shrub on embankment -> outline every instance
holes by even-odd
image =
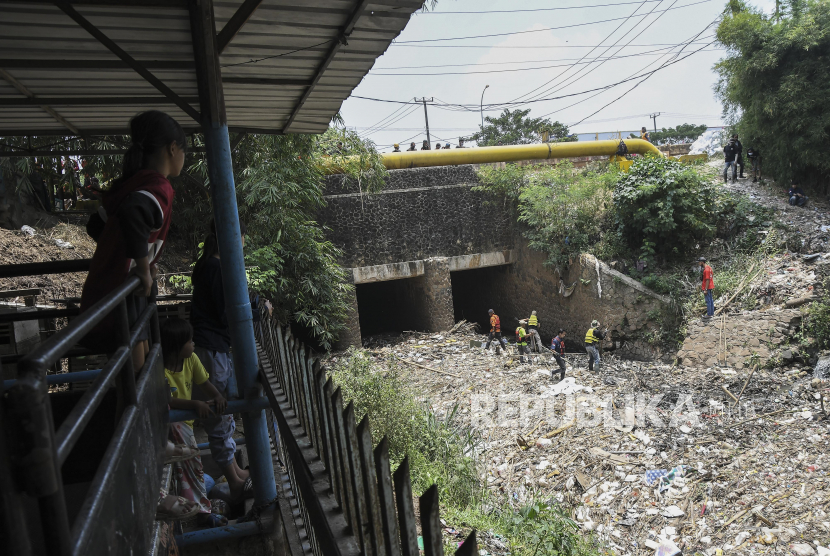
[[[509,494],[501,496],[489,492],[482,483],[481,437],[478,431],[462,422],[456,405],[443,417],[437,416],[426,401],[418,399],[394,359],[376,360],[367,351],[351,349],[346,355],[330,362],[331,375],[335,385],[340,387],[345,403],[353,403],[357,421],[368,415],[374,444],[378,443],[384,436],[388,439],[391,463],[393,470],[408,454],[414,494],[419,495],[434,483],[438,485],[442,516],[453,528],[469,527],[499,535],[512,554],[519,556],[593,556],[599,553],[593,538],[580,536],[577,524],[556,505],[536,500],[522,505],[511,499]],[[447,546],[445,552],[449,554],[456,548]]]

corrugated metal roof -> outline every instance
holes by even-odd
[[[229,127],[233,130],[269,133],[322,133],[341,105],[422,4],[422,0],[264,0],[219,56]],[[85,134],[126,134],[129,119],[141,110],[152,108],[166,111],[189,130],[198,130],[198,123],[51,2],[0,0],[0,135],[63,134],[70,132],[61,120]],[[88,0],[71,3],[79,13],[198,111],[199,107],[196,75],[191,42],[190,23],[187,0]],[[218,34],[245,0],[216,0],[213,7]],[[349,20],[362,7],[346,45],[341,44],[333,57],[331,53]]]

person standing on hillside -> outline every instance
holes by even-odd
[[[530,336],[530,348],[531,352],[541,353],[542,343],[538,330],[539,322],[537,317],[537,313],[534,309],[527,321],[528,328],[528,332]]]
[[[723,149],[725,160],[725,164],[723,172],[724,183],[728,183],[728,171],[731,166],[732,169],[732,182],[735,183],[737,179],[737,173],[736,160],[738,153],[737,146],[734,139],[731,139]]]
[[[417,151],[415,142],[411,142],[410,144],[410,148],[406,150],[408,151],[407,152],[413,151]]]
[[[650,135],[646,128],[647,127],[642,127],[641,130],[641,139],[645,140],[646,141],[651,142]]]
[[[502,336],[500,325],[500,318],[495,314],[493,308],[488,310],[491,328],[485,348],[485,350],[488,350],[494,338],[498,340],[498,344],[506,350],[507,348],[507,341]],[[497,353],[499,353],[500,348],[497,346]]]
[[[594,366],[596,363],[596,370],[599,374],[601,367],[601,357],[599,351],[601,341],[605,339],[605,333],[599,329],[600,323],[598,320],[593,320],[591,324],[591,328],[587,331],[584,342],[586,346],[586,350],[589,358],[588,361],[589,371],[594,371]]]
[[[736,164],[738,167],[739,177],[744,179],[744,170],[743,149],[742,145],[737,134],[731,136],[735,143],[737,149]]]
[[[563,358],[565,351],[565,344],[564,340],[566,333],[564,329],[560,329],[557,335],[552,339],[551,350],[553,352],[553,356],[560,368],[560,375],[559,380],[561,381],[565,378],[566,364]],[[551,369],[551,378],[552,380],[555,372]]]
[[[753,175],[752,183],[756,183],[760,177],[760,164],[761,158],[759,149],[750,147],[747,152],[747,157],[750,162],[751,166],[751,171]]]
[[[711,318],[714,314],[713,290],[714,290],[713,272],[712,268],[707,264],[705,256],[698,259],[699,265],[702,269],[702,283],[701,287],[706,301],[707,309],[707,319]]]

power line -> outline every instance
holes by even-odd
[[[573,67],[579,65],[589,65],[599,61],[603,63],[610,60],[615,60],[643,56],[666,56],[666,52],[654,52],[617,56],[613,56],[605,58],[597,58],[587,61],[579,61],[569,64],[560,64],[522,68],[496,70],[457,72],[404,73],[377,73],[378,70],[371,70],[369,73],[374,76],[428,76],[451,75],[465,75],[486,74],[527,71],[566,67]],[[420,66],[425,68],[432,67],[448,67],[439,65],[437,66]],[[490,65],[488,64],[460,64],[463,65]],[[712,49],[709,51],[716,51],[722,49]],[[390,70],[396,68],[381,68]],[[509,61],[504,64],[511,64]]]
[[[512,101],[517,101],[529,96],[550,84],[558,79],[567,72],[567,69],[543,84],[528,92],[512,99]],[[599,43],[603,43],[608,40],[631,19],[646,2],[644,0],[631,14]],[[580,61],[584,59],[599,47],[595,47],[586,53],[581,57]],[[614,44],[618,43],[619,39],[614,43]]]
[[[431,45],[393,43],[389,46],[396,46],[416,48],[476,48],[499,49],[533,49],[556,48],[600,48],[607,45],[535,45],[531,46],[513,45]],[[636,47],[672,46],[672,43],[654,43],[650,44],[633,44],[629,46]]]
[[[234,63],[222,65],[223,68],[227,67],[231,67],[248,64],[255,63],[270,59],[277,58],[303,51],[313,49],[331,42],[336,39],[330,39],[320,43],[306,47],[301,48],[280,54],[253,59],[243,62]]]
[[[617,3],[598,4],[590,5],[576,6],[547,8],[527,9],[505,10],[473,11],[436,11],[422,12],[417,15],[438,15],[461,14],[490,14],[526,12],[534,12],[553,11],[579,9],[583,9],[601,7],[610,7],[623,6],[641,3],[639,2],[621,2]],[[660,0],[645,0],[648,2],[655,2]]]
[[[544,32],[552,30],[556,30],[586,26],[615,21],[627,20],[633,17],[645,17],[644,16],[629,16],[576,24],[523,31],[491,34],[461,37],[455,37],[406,41],[400,41],[392,44],[412,44],[430,42],[436,42],[454,40],[464,40],[480,38],[485,38],[507,36],[532,33]],[[712,0],[702,0],[668,9],[680,9],[714,1]],[[643,4],[650,0],[643,0]]]
[[[573,76],[569,82],[562,84],[557,89],[549,88],[531,98],[535,98],[548,94],[554,94],[586,77],[595,71],[605,63],[605,59],[586,73],[580,77],[576,77],[588,67],[586,66],[582,68]],[[626,36],[639,26],[645,19],[637,23],[623,35],[616,40],[614,45],[607,47],[600,56],[604,54],[619,43]],[[639,33],[643,33],[661,18],[667,11],[663,11]],[[614,55],[619,54],[626,45],[618,48]],[[675,0],[669,7],[670,10],[678,1]],[[654,12],[656,5],[647,16]],[[633,37],[629,43],[635,39]]]
[[[393,120],[390,121],[384,125],[370,131],[365,131],[360,135],[367,136],[385,130],[391,126],[407,117],[417,110],[418,106],[417,105],[410,108]]]

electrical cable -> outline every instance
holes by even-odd
[[[383,126],[377,128],[371,131],[361,133],[360,135],[366,137],[370,135],[384,130],[394,124],[410,115],[420,107],[416,104],[395,119],[389,122]]]
[[[566,78],[564,83],[561,82],[533,95],[525,100],[532,100],[548,94],[554,94],[560,91],[566,87],[577,82],[603,65],[606,61],[603,61],[586,73],[583,72],[589,67],[585,65],[577,71],[575,75]],[[642,23],[647,20],[644,18],[637,22],[624,34],[615,40],[615,44],[605,48],[601,54],[595,59],[600,58],[621,42],[626,36],[637,28]],[[644,32],[666,12],[662,11],[641,33]],[[661,3],[653,7],[646,17],[654,13],[656,8],[662,4],[662,0]],[[674,6],[678,0],[674,0],[670,7]],[[615,54],[617,54],[623,49],[619,48]],[[581,73],[583,77],[578,77]],[[629,43],[633,41],[633,37]],[[567,72],[563,72],[562,75]]]
[[[406,109],[406,105],[401,106],[383,119],[368,127],[365,131],[370,131],[377,127],[382,126],[388,120],[394,116],[399,112]]]
[[[559,48],[600,48],[606,46],[602,44],[596,45],[535,45],[531,46],[513,45],[435,45],[407,44],[393,43],[389,46],[396,46],[418,48],[475,48],[498,49],[530,49]],[[654,43],[650,44],[642,44],[630,45],[634,47],[672,46],[671,43]]]
[[[373,76],[428,76],[451,75],[464,75],[487,74],[527,71],[545,69],[568,67],[572,67],[578,65],[589,65],[600,61],[604,63],[610,60],[616,60],[649,55],[652,56],[664,56],[668,53],[649,52],[651,53],[644,53],[593,59],[588,61],[580,61],[570,64],[562,64],[498,70],[459,72],[442,72],[420,73],[376,73],[377,70],[372,70],[368,73]],[[441,66],[423,66],[426,67],[443,67]],[[710,51],[716,51],[722,49],[713,49]],[[479,65],[477,64],[466,64],[469,65]]]
[[[565,74],[569,70],[564,70],[554,77],[538,87],[526,93],[512,99],[510,102],[514,102],[526,98],[555,81]],[[643,0],[631,14],[600,42],[601,44],[608,40],[634,16],[635,16],[638,10],[646,4],[646,0]],[[599,47],[595,47],[581,57],[580,61],[584,59]]]
[[[484,38],[508,36],[549,31],[586,26],[615,21],[627,20],[633,17],[644,17],[632,15],[633,16],[622,17],[583,23],[547,28],[513,32],[500,33],[461,37],[454,37],[405,41],[399,41],[392,44],[412,44],[430,42],[437,42],[455,40],[464,40],[480,38]],[[680,9],[697,5],[714,1],[715,0],[699,0],[699,1],[672,8],[670,9]],[[650,0],[644,0],[640,4],[644,4]]]
[[[548,8],[527,9],[505,10],[477,11],[437,11],[421,12],[416,15],[438,15],[461,14],[475,15],[479,14],[504,13],[533,12],[554,11],[603,7],[612,7],[623,6],[641,3],[638,1],[636,2],[625,2],[576,6]],[[648,2],[655,2],[660,0],[645,0]]]
[[[569,126],[570,127],[576,126],[595,115],[624,97],[648,79],[658,71],[669,65],[688,58],[703,49],[699,49],[699,50],[692,52],[681,58],[672,60],[666,63],[654,70],[650,72],[627,91],[602,107],[579,121]],[[713,24],[710,24],[704,31],[709,28]],[[682,50],[677,53],[678,56]],[[704,33],[702,30],[700,34]]]
[[[231,67],[260,62],[265,60],[277,58],[303,51],[313,49],[331,42],[337,39],[330,39],[311,46],[301,48],[280,54],[268,56],[257,59],[253,59],[243,62],[233,63],[221,65],[222,68]]]

